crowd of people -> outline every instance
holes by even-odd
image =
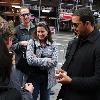
[[[45,22],[38,22],[35,26],[30,20],[30,13],[29,8],[28,8],[24,6],[20,8],[19,13],[20,11],[19,17],[21,21],[21,24],[17,26],[12,30],[9,26],[9,25],[6,21],[6,27],[4,24],[0,25],[0,80],[0,100],[37,100],[39,94],[40,96],[40,100],[50,100],[50,93],[51,89],[57,82],[62,84],[61,88],[57,97],[57,100],[61,100],[59,99],[66,100],[99,100],[100,98],[100,44],[99,46],[100,40],[100,32],[96,29],[95,24],[95,22],[93,14],[91,10],[87,8],[81,8],[74,11],[72,18],[72,27],[73,31],[75,34],[75,38],[69,42],[66,53],[65,57],[65,61],[62,67],[58,69],[55,70],[56,67],[58,62],[58,48],[56,42],[52,39],[52,35],[49,28],[48,24]],[[31,69],[32,70],[28,70],[24,69],[24,67],[22,62],[20,62],[20,66],[19,67],[19,62],[21,59],[25,60],[28,64]],[[31,71],[27,74],[23,71],[22,70]],[[23,68],[21,71],[19,68]]]

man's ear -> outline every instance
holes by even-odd
[[[89,24],[91,23],[88,21],[86,21],[87,26]]]

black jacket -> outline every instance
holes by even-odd
[[[22,97],[20,92],[14,88],[10,88],[7,86],[0,86],[0,100],[22,100]]]
[[[62,100],[100,100],[99,96],[100,94],[100,33],[96,30],[89,35],[87,39],[83,40],[76,38],[72,41],[69,44],[67,50],[66,56],[66,60],[63,66],[62,67],[72,79],[72,82],[69,84],[62,85],[61,89],[59,93],[58,98],[62,98]]]
[[[17,56],[15,57],[17,57],[16,60],[17,62],[19,60],[22,55],[23,52],[26,52],[26,47],[19,45],[19,42],[22,41],[27,41],[33,38],[33,36],[32,35],[35,27],[32,23],[31,21],[30,23],[30,29],[29,30],[24,27],[23,24],[21,24],[15,27],[15,32],[13,40],[13,44],[12,47],[15,52]]]

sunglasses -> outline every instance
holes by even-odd
[[[82,23],[73,23],[72,21],[72,26],[76,27],[80,26],[78,25]]]
[[[23,14],[20,15],[24,17],[27,15],[28,16],[31,14],[29,13],[25,13]]]

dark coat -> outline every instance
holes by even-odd
[[[10,89],[5,90],[7,89],[3,90],[0,89],[0,100],[22,100],[22,98],[20,92],[13,88],[8,88]],[[1,93],[1,91],[2,91],[2,92]]]
[[[20,92],[16,89],[14,88],[10,88],[6,83],[6,86],[4,81],[4,84],[1,84],[0,82],[0,100],[22,100],[22,96]]]
[[[100,34],[99,32],[95,30],[89,35],[87,39],[83,40],[76,38],[72,41],[69,44],[67,50],[66,56],[66,60],[62,68],[63,69],[68,72],[66,73],[72,78],[72,82],[70,84],[66,84],[62,85],[61,89],[58,95],[58,98],[62,98],[62,100],[100,100],[100,96],[99,98],[100,92]]]
[[[29,30],[24,27],[23,24],[21,24],[15,27],[15,32],[13,40],[13,44],[12,47],[15,52],[17,56],[16,57],[16,62],[19,60],[23,53],[24,52],[26,52],[26,47],[18,44],[20,43],[18,42],[23,41],[27,41],[33,38],[33,36],[32,35],[35,27],[32,23],[31,21],[30,24],[30,29]]]

